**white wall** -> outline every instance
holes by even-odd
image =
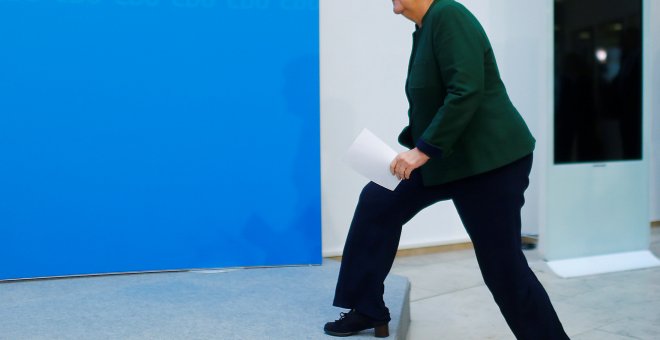
[[[398,150],[403,151],[396,140],[401,128],[405,125],[407,105],[404,92],[405,75],[411,42],[412,24],[392,14],[391,3],[380,0],[363,0],[347,3],[334,0],[320,0],[321,85],[321,114],[323,256],[340,255],[360,191],[367,182],[364,178],[352,171],[342,160],[344,153],[360,131],[366,127]],[[458,242],[467,239],[460,222],[450,203],[444,203],[433,207],[419,215],[404,228],[401,244],[404,247]]]
[[[395,139],[406,122],[407,105],[404,92],[404,84],[414,25],[402,17],[393,15],[390,1],[374,0],[353,1],[349,3],[333,0],[320,0],[322,194],[323,256],[337,255],[341,252],[359,193],[367,181],[348,168],[342,161],[343,154],[362,128],[366,127],[402,152]],[[499,62],[501,73],[512,99],[538,139],[531,185],[527,192],[527,203],[523,212],[523,231],[536,233],[539,210],[540,188],[539,170],[546,156],[547,142],[540,125],[551,103],[551,83],[547,70],[551,53],[547,38],[547,28],[551,23],[550,7],[543,1],[515,0],[464,0],[464,4],[479,18],[489,35]],[[451,202],[443,202],[425,210],[404,227],[400,248],[456,243],[468,239]]]
[[[651,125],[652,129],[651,136],[652,140],[651,155],[652,153],[650,184],[651,184],[651,220],[656,221],[660,221],[660,96],[657,94],[660,93],[660,20],[656,19],[660,17],[660,1],[652,0],[646,0],[649,4],[649,13],[646,18],[653,18],[649,23],[649,31],[648,44],[643,48],[650,49],[649,53],[650,57],[645,61],[646,67],[650,67],[650,72],[645,72],[651,79],[646,83],[651,86],[646,93],[650,95]]]

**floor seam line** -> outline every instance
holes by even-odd
[[[605,330],[599,327],[596,328],[596,329],[603,332],[614,335],[626,337],[633,339],[639,340],[643,340],[644,339],[640,338],[634,336],[628,335],[624,335],[619,333],[615,333],[610,331]],[[619,320],[617,321],[620,321],[625,320],[623,319]]]
[[[441,293],[426,297],[415,300],[411,300],[411,303],[417,302],[445,295],[453,294],[454,293],[459,292],[478,287],[486,285],[484,284],[479,284],[479,285],[468,287],[456,290],[451,292]]]

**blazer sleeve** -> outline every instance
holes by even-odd
[[[440,11],[432,24],[433,44],[433,50],[440,72],[441,77],[446,89],[446,94],[443,104],[437,111],[433,119],[416,144],[421,151],[434,158],[440,158],[451,154],[453,146],[462,133],[481,104],[484,90],[484,61],[487,44],[483,32],[475,18],[464,9],[452,6],[448,6]]]

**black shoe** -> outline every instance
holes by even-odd
[[[388,320],[374,320],[365,315],[361,314],[354,309],[352,309],[349,313],[340,312],[340,319],[333,322],[326,323],[324,329],[325,333],[334,336],[344,337],[356,334],[364,330],[374,328],[375,332],[375,337],[383,338],[389,336]]]

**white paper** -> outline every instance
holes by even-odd
[[[397,156],[397,152],[367,129],[365,128],[360,134],[349,148],[347,152],[346,159],[347,163],[356,171],[375,183],[393,191],[401,181],[390,173],[389,167],[393,159]]]

